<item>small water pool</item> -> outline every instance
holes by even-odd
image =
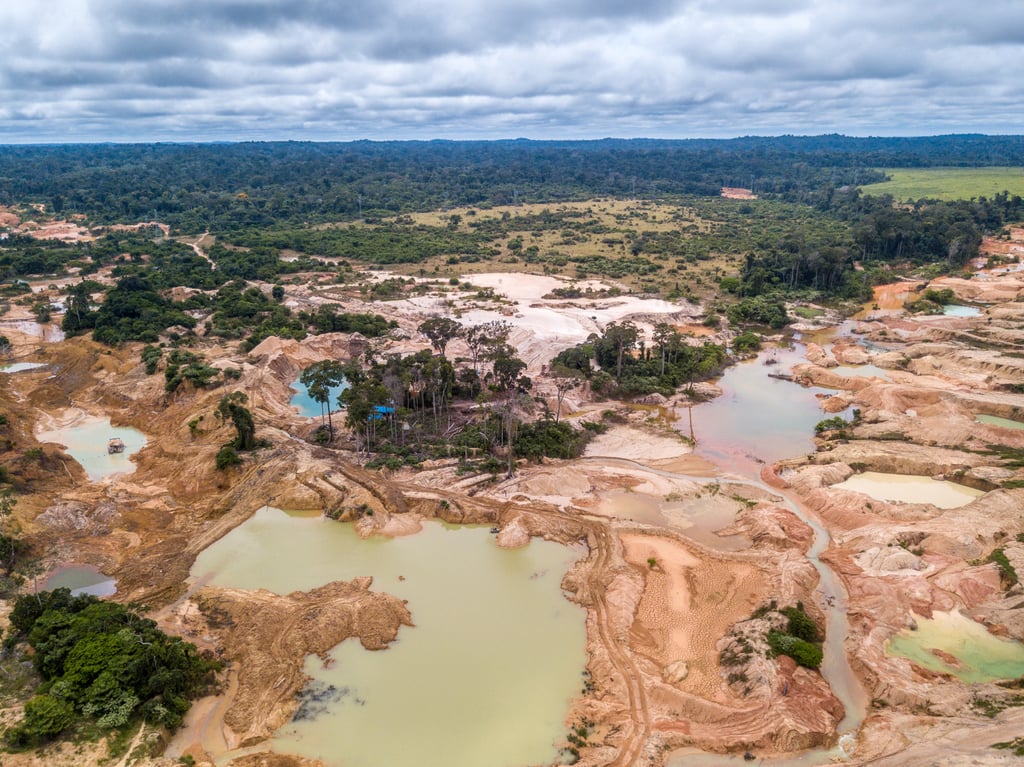
[[[1004,428],[1018,430],[1024,430],[1024,422],[1012,420],[990,415],[980,414],[976,416],[976,421],[980,423],[998,426]]]
[[[290,387],[296,391],[288,403],[299,410],[300,416],[307,418],[319,418],[327,412],[321,409],[321,405],[310,396],[306,388],[297,377]],[[339,409],[338,396],[349,387],[345,380],[340,386],[330,388],[327,405],[331,412],[335,412]]]
[[[58,569],[43,583],[42,590],[51,591],[58,588],[70,588],[72,596],[89,595],[100,597],[110,596],[116,592],[116,581],[100,572],[94,567],[86,565],[69,565]]]
[[[951,509],[967,505],[980,496],[985,495],[983,491],[948,481],[942,481],[923,476],[894,474],[868,471],[852,476],[843,482],[833,485],[833,487],[862,493],[878,500],[909,503],[927,503],[943,509]]]
[[[69,426],[38,432],[37,437],[40,442],[52,442],[63,445],[68,453],[83,467],[91,480],[98,481],[116,474],[132,473],[136,467],[129,458],[146,444],[146,436],[132,427],[112,427],[109,418],[95,418],[89,417]],[[118,438],[124,443],[124,451],[120,453],[108,453],[108,443],[111,438]]]
[[[981,309],[977,307],[962,305],[950,304],[943,306],[943,314],[947,316],[958,317],[975,317],[981,315]]]
[[[744,507],[740,502],[720,494],[707,493],[691,498],[676,499],[671,496],[664,498],[626,490],[611,490],[601,495],[597,513],[622,519],[627,519],[646,524],[671,527],[679,530],[687,537],[711,548],[722,551],[737,551],[749,548],[752,543],[745,535],[721,536],[715,532],[734,523],[737,515]]]
[[[322,760],[329,767],[512,767],[551,763],[559,757],[554,743],[566,733],[564,722],[570,700],[581,692],[585,662],[585,611],[564,598],[560,580],[581,551],[538,539],[515,551],[498,548],[487,528],[425,523],[422,531],[409,537],[360,539],[351,525],[265,508],[198,556],[192,570],[193,577],[213,584],[248,589],[265,588],[281,594],[364,575],[374,576],[373,588],[406,599],[415,627],[402,627],[397,641],[381,652],[366,652],[357,641],[345,641],[332,650],[329,668],[318,658],[309,658],[304,670],[320,684],[333,685],[338,694],[315,719],[290,722],[278,731],[274,741],[276,750]]]
[[[981,624],[957,612],[937,612],[929,619],[915,616],[917,631],[905,629],[892,637],[886,644],[886,655],[906,658],[929,670],[954,675],[966,683],[985,682],[1006,679],[1014,679],[1024,675],[1024,644],[994,636]]]
[[[46,363],[26,362],[19,362],[17,363],[13,363],[0,367],[0,373],[7,373],[9,374],[22,372],[46,367]]]

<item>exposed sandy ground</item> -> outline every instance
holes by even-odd
[[[32,356],[55,370],[32,374],[0,395],[19,445],[32,445],[34,422],[69,408],[105,413],[148,434],[133,476],[105,485],[88,484],[79,470],[54,474],[24,492],[16,512],[50,563],[77,562],[96,565],[118,579],[118,598],[166,608],[158,614],[164,625],[230,657],[233,667],[224,697],[202,703],[174,748],[240,765],[300,765],[284,756],[229,751],[239,745],[261,750],[264,738],[291,714],[304,658],[354,634],[379,647],[408,616],[388,598],[353,582],[284,598],[209,588],[190,596],[184,587],[193,557],[264,504],[348,512],[365,504],[376,513],[360,522],[360,533],[409,533],[424,516],[496,525],[503,545],[519,545],[534,534],[565,542],[586,541],[589,553],[563,580],[567,594],[587,608],[588,669],[595,688],[574,702],[566,722],[595,722],[581,765],[659,764],[673,747],[693,744],[715,750],[758,748],[758,754],[830,743],[840,711],[821,676],[776,660],[749,669],[756,685],[747,697],[731,687],[718,663],[719,643],[731,627],[769,599],[815,603],[816,574],[803,555],[811,534],[793,515],[759,496],[735,523],[755,544],[735,555],[706,549],[673,532],[601,516],[593,499],[604,490],[627,487],[653,498],[699,492],[702,481],[672,476],[673,471],[716,479],[685,442],[638,423],[617,426],[591,443],[586,460],[523,467],[508,483],[455,475],[455,461],[439,461],[419,474],[364,471],[345,448],[330,452],[302,441],[312,426],[288,407],[288,384],[301,367],[321,357],[348,358],[351,338],[334,334],[298,343],[270,339],[244,359],[210,343],[210,358],[239,367],[262,435],[274,444],[254,463],[225,474],[213,469],[213,457],[229,433],[211,415],[223,390],[163,393],[162,378],[145,376],[131,347],[110,351],[79,339],[34,349]],[[1021,379],[1020,359],[1010,354],[1024,306],[1005,302],[976,320],[887,318],[857,328],[889,351],[863,350],[869,360],[895,374],[892,381],[837,378],[841,396],[864,412],[863,436],[905,433],[913,442],[867,438],[767,470],[771,480],[796,492],[825,522],[836,541],[826,555],[850,590],[851,633],[846,646],[855,668],[886,707],[871,713],[857,761],[889,753],[884,764],[917,763],[930,732],[979,745],[960,751],[987,759],[985,740],[1020,722],[1009,713],[992,722],[970,708],[971,695],[1007,695],[993,685],[972,688],[884,656],[884,641],[916,612],[961,606],[1012,636],[1024,637],[1019,594],[1002,591],[993,565],[966,563],[985,556],[999,539],[1024,573],[1024,545],[1016,544],[1023,490],[1001,490],[952,513],[878,501],[869,510],[861,497],[829,488],[861,463],[873,469],[955,474],[988,487],[1009,477],[987,457],[958,449],[998,438],[1008,445],[1020,437],[973,423],[974,412],[1023,418],[1019,397],[1002,390]],[[486,275],[474,279],[509,295],[508,312],[475,309],[517,325],[512,339],[536,372],[560,344],[575,343],[588,328],[630,316],[642,323],[697,315],[697,308],[629,298],[550,301],[551,278]],[[439,306],[433,299],[374,305],[398,319],[407,337],[389,342],[391,351],[426,347],[414,327]],[[889,557],[886,549],[905,533],[924,553]],[[605,407],[579,392],[570,409],[586,413]],[[822,352],[853,359],[858,353],[847,343]],[[810,364],[802,374],[813,380],[833,372]],[[200,414],[207,416],[195,435],[187,424]],[[966,347],[973,338],[985,340],[984,353]],[[18,339],[18,349],[28,352],[36,341]]]
[[[757,196],[752,193],[752,190],[744,188],[730,187],[722,187],[720,195],[724,198],[731,199],[743,199],[748,200],[757,199]]]

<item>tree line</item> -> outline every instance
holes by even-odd
[[[99,223],[159,220],[182,232],[227,231],[300,222],[343,220],[452,206],[500,205],[528,201],[553,201],[607,196],[656,198],[680,194],[717,195],[722,186],[754,186],[759,193],[802,202],[826,186],[836,188],[884,180],[877,167],[923,167],[943,165],[1024,165],[1024,138],[1017,136],[948,136],[893,139],[834,136],[784,137],[721,140],[471,141],[311,143],[297,142],[180,145],[174,144],[24,146],[0,146],[0,205],[34,201],[57,213],[80,213]]]

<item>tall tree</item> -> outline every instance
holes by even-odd
[[[306,388],[311,397],[321,405],[321,419],[323,424],[325,410],[331,441],[334,437],[333,422],[331,417],[330,398],[331,389],[340,386],[346,379],[343,365],[339,362],[334,360],[322,360],[308,366],[300,375],[300,381]]]
[[[677,330],[667,323],[658,323],[654,329],[653,339],[660,352],[661,360],[660,375],[664,375],[668,351],[671,346],[679,341],[680,335]]]
[[[604,334],[605,339],[613,345],[616,355],[616,382],[621,382],[623,358],[626,352],[637,347],[639,339],[639,331],[635,324],[627,320],[620,323],[610,323]]]
[[[491,354],[492,366],[491,387],[503,397],[502,416],[507,445],[508,468],[507,476],[511,477],[513,473],[514,457],[514,434],[517,423],[514,410],[516,395],[529,389],[531,385],[530,379],[523,374],[527,367],[526,363],[516,356],[514,348],[507,344],[501,344],[493,349]]]
[[[493,320],[477,325],[468,327],[465,331],[465,340],[471,352],[474,372],[479,373],[478,362],[481,356],[487,356],[489,348],[505,343],[511,330],[511,326],[506,322],[499,320]]]
[[[254,420],[252,414],[245,406],[247,402],[247,396],[241,390],[223,396],[215,412],[216,417],[222,422],[231,421],[236,430],[237,436],[234,446],[239,450],[246,451],[254,449],[256,445]]]
[[[443,317],[435,317],[424,321],[418,326],[418,330],[429,338],[432,347],[440,356],[444,356],[447,345],[452,340],[462,335],[463,330],[461,324],[451,318]]]

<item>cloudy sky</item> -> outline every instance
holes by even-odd
[[[522,0],[50,0],[31,2],[0,3],[0,142],[296,139],[310,140],[470,138],[723,137],[754,134],[918,135],[959,132],[1024,133],[1024,2],[1020,0]]]

